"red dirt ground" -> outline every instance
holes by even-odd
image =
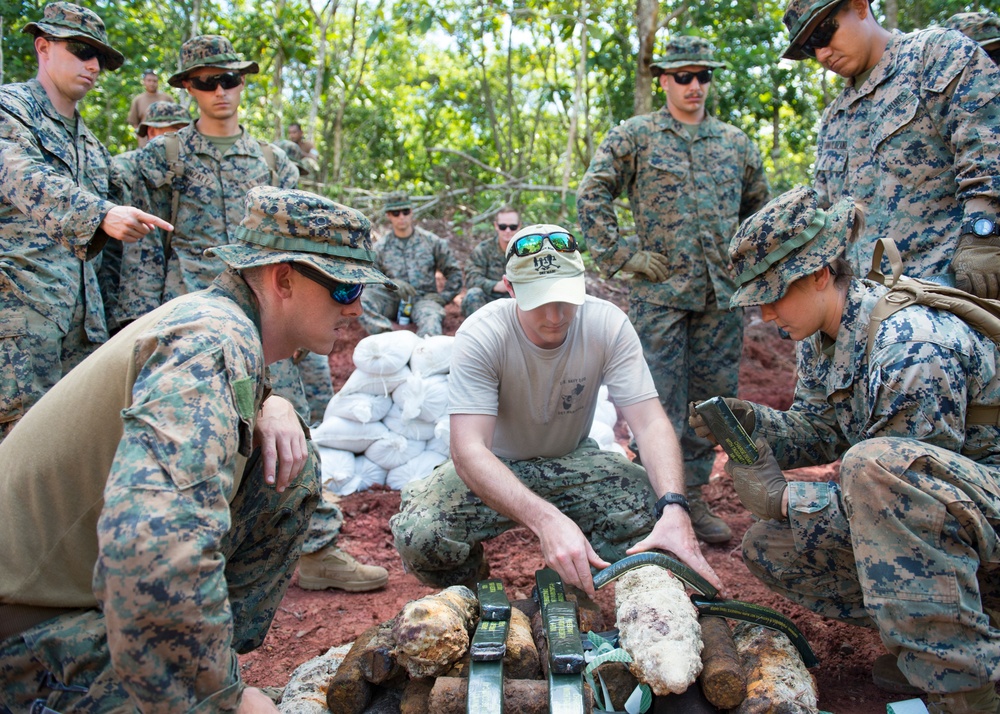
[[[295,667],[335,646],[348,643],[369,626],[393,617],[405,603],[434,591],[404,572],[393,545],[387,521],[399,508],[399,493],[381,487],[343,497],[339,502],[347,518],[339,544],[362,561],[386,567],[391,575],[386,589],[372,593],[351,594],[338,591],[306,592],[293,581],[262,648],[240,658],[244,681],[255,686],[284,686]],[[885,711],[885,704],[909,697],[882,693],[870,681],[870,667],[875,658],[884,652],[876,633],[819,617],[770,592],[749,573],[740,556],[739,541],[751,521],[721,467],[724,458],[720,450],[706,496],[714,511],[728,522],[735,535],[731,544],[703,547],[706,557],[736,598],[769,606],[789,616],[806,635],[822,664],[812,671],[818,683],[821,709],[836,714],[868,714]],[[772,327],[749,314],[741,370],[741,397],[785,409],[791,401],[794,376],[793,343],[780,340]],[[529,598],[536,570],[544,566],[537,543],[528,530],[520,527],[485,545],[493,576],[502,579],[511,598]],[[356,324],[330,357],[336,387],[342,384],[353,369],[351,358],[354,345],[364,334]],[[587,290],[622,304],[623,289],[594,278]],[[836,477],[836,466],[792,472],[792,479],[821,480]],[[598,593],[598,600],[608,624],[614,622],[613,584]],[[444,331],[452,335],[460,322],[458,309],[450,305]]]

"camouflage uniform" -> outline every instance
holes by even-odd
[[[484,305],[499,299],[509,297],[508,293],[496,293],[493,287],[504,277],[505,259],[499,248],[498,237],[495,235],[482,241],[472,250],[466,263],[464,275],[467,292],[462,302],[462,315],[467,317]]]
[[[377,243],[379,268],[388,276],[409,282],[417,291],[411,318],[420,336],[441,334],[446,305],[456,297],[462,288],[462,272],[447,242],[437,235],[415,226],[411,235],[404,239],[397,238],[390,229]],[[400,300],[395,294],[383,288],[376,286],[364,293],[365,314],[360,321],[370,334],[388,331],[397,316]],[[436,282],[436,270],[445,276],[444,290],[438,294]]]
[[[740,129],[706,116],[691,139],[686,128],[665,108],[651,114],[634,117],[607,132],[578,188],[577,208],[581,227],[595,264],[607,275],[615,275],[637,251],[650,251],[668,258],[670,277],[658,284],[636,273],[631,282],[629,316],[638,331],[663,406],[681,440],[688,487],[706,485],[714,462],[714,447],[687,428],[687,402],[736,392],[742,344],[742,312],[729,310],[728,303],[733,287],[726,250],[739,222],[760,208],[768,199],[768,187],[759,151]],[[699,38],[679,37],[668,48],[668,57],[683,57],[660,68],[690,65],[719,67],[709,44]],[[636,224],[636,237],[621,235],[612,201],[626,191]]]
[[[109,237],[99,228],[107,213],[120,201],[109,179],[109,154],[75,111],[72,123],[59,115],[37,78],[0,87],[0,344],[3,348],[0,364],[0,440],[6,435],[20,417],[67,372],[108,337],[97,274],[99,255]],[[121,66],[121,55],[108,46],[103,22],[92,11],[67,3],[49,3],[42,21],[27,24],[23,31],[64,38],[86,38],[106,49],[105,66],[110,70]]]
[[[292,259],[313,266],[333,280],[376,281],[367,220],[359,213],[317,197],[262,187],[249,194],[250,209],[240,243],[219,254],[231,267],[205,291],[181,297],[130,324],[42,399],[0,447],[0,527],[6,547],[0,557],[0,625],[9,633],[11,610],[53,608],[49,619],[19,628],[0,642],[0,711],[25,711],[36,697],[55,711],[235,711],[243,690],[236,653],[259,647],[290,580],[319,487],[318,464],[312,459],[282,494],[263,482],[258,452],[251,452],[255,420],[265,395],[260,305],[238,270]],[[295,252],[270,247],[279,242],[299,241]],[[80,421],[96,426],[94,430],[79,430]]]
[[[835,341],[818,332],[800,343],[795,401],[787,412],[753,404],[756,437],[768,442],[781,469],[841,461],[840,483],[788,483],[788,520],[755,521],[744,537],[743,554],[748,567],[773,590],[827,617],[876,628],[910,683],[928,692],[961,692],[1000,679],[1000,643],[982,607],[1000,605],[1000,546],[995,529],[1000,519],[1000,426],[972,417],[971,408],[1000,407],[1000,348],[951,313],[916,305],[894,313],[882,322],[867,354],[870,313],[885,288],[870,281],[851,279]],[[824,218],[826,225],[810,242],[756,279],[751,276],[733,299],[735,306],[773,303],[793,280],[823,267],[844,250],[848,228],[844,206],[853,214],[853,202],[841,201]],[[771,203],[733,238],[733,261],[740,273],[817,218],[815,193],[798,189]]]
[[[909,275],[953,286],[955,277],[950,265],[961,235],[973,219],[982,215],[994,219],[1000,214],[1000,71],[974,43],[956,32],[935,28],[904,34],[893,32],[880,60],[860,87],[848,85],[824,112],[817,143],[815,185],[825,206],[849,195],[866,207],[867,227],[846,255],[857,275],[868,273],[875,239],[888,236],[896,242]]]

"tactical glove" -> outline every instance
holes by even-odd
[[[643,276],[651,282],[663,282],[669,275],[669,263],[666,257],[660,254],[649,251],[641,250],[632,256],[624,265],[622,270]]]
[[[392,278],[397,287],[397,296],[400,300],[402,302],[412,301],[416,297],[417,293],[416,289],[409,283],[400,279]]]
[[[752,436],[756,425],[755,414],[751,403],[746,401],[734,398],[724,398],[725,402],[748,435]],[[695,432],[698,437],[706,439],[714,444],[718,442],[701,414],[695,410],[696,402],[689,402],[689,409],[688,424]]]
[[[782,497],[787,488],[787,482],[766,440],[758,437],[754,442],[758,450],[758,459],[751,465],[742,465],[732,460],[726,462],[724,469],[733,479],[735,489],[743,505],[756,516],[762,519],[786,520],[786,516],[782,512]]]
[[[966,233],[961,236],[951,263],[955,276],[955,287],[982,298],[1000,299],[1000,237],[994,236],[982,237],[972,233]]]

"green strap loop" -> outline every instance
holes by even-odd
[[[827,221],[827,213],[821,209],[817,209],[811,222],[804,230],[792,239],[783,243],[780,247],[766,255],[763,260],[743,271],[735,280],[738,287],[745,285],[791,253],[809,242],[814,238],[825,228]]]

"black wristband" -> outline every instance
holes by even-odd
[[[690,507],[687,498],[683,495],[679,493],[667,492],[655,503],[654,508],[655,517],[658,521],[662,515],[663,511],[667,505],[678,504],[686,511],[690,514]]]

